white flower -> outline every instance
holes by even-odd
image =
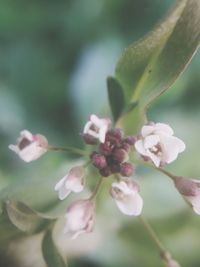
[[[193,209],[196,214],[200,215],[200,180],[190,179],[185,178],[181,177],[175,177],[174,181],[175,185],[179,192],[189,204]]]
[[[28,130],[24,130],[20,132],[20,136],[17,140],[17,144],[15,145],[9,145],[9,148],[13,151],[18,154],[20,158],[26,162],[30,162],[37,159],[47,152],[48,148],[48,143],[47,139],[43,136],[39,134],[34,135],[30,132]]]
[[[83,131],[83,134],[87,134],[97,139],[99,139],[100,142],[103,143],[105,142],[105,137],[109,127],[111,123],[110,119],[106,118],[99,118],[95,115],[94,114],[90,116],[90,119],[86,124]]]
[[[179,263],[176,261],[172,259],[170,260],[166,263],[165,262],[166,266],[167,267],[181,267]]]
[[[111,191],[110,190],[111,196],[112,196],[121,212],[125,214],[130,216],[132,215],[137,216],[141,214],[143,206],[143,200],[140,195],[139,192],[139,188],[138,184],[134,181],[130,179],[124,179],[119,182],[116,182],[112,184]]]
[[[71,192],[75,192],[77,193],[82,191],[84,186],[84,181],[85,169],[81,166],[72,167],[68,174],[61,179],[55,186],[55,190],[58,191],[58,195],[60,200],[62,200],[66,198]]]
[[[74,202],[67,210],[67,212],[65,216],[66,218],[66,222],[64,232],[68,233],[72,236],[72,240],[73,239],[77,238],[80,234],[92,232],[94,228],[95,218],[95,204],[92,202],[88,200],[81,200]]]
[[[161,123],[153,123],[150,125],[146,125],[142,127],[141,133],[141,137],[140,139],[136,141],[135,146],[136,150],[143,156],[148,158],[154,163],[156,167],[159,167],[161,164],[170,163],[176,159],[179,153],[183,152],[185,149],[185,145],[183,141],[173,135],[173,131],[171,127],[169,125]]]

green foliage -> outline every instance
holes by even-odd
[[[107,80],[108,95],[109,99],[110,106],[113,116],[114,122],[116,122],[122,113],[124,106],[124,95],[122,89],[120,85],[117,81],[117,80],[112,77],[108,77]]]
[[[59,253],[55,245],[52,237],[52,233],[51,230],[47,230],[44,236],[42,243],[42,250],[44,259],[48,267],[67,267],[67,265]]]
[[[175,81],[188,64],[199,45],[200,39],[200,2],[197,0],[184,0],[182,1],[178,1],[176,6],[158,26],[143,39],[127,48],[121,57],[116,68],[116,77],[123,89],[125,97],[127,103],[138,101],[140,106],[143,111],[159,96],[169,88]],[[122,123],[126,126],[132,121],[132,125],[137,124],[132,116],[128,115],[130,119]],[[135,113],[134,109],[131,113]]]

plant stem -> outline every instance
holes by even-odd
[[[139,160],[135,161],[135,163],[143,166],[146,167],[156,170],[164,174],[173,180],[175,179],[175,176],[169,172],[165,170],[164,169],[159,167],[160,168],[158,168],[151,164],[141,161],[137,161]]]
[[[153,229],[148,222],[143,216],[139,216],[140,221],[143,225],[145,229],[146,229],[149,234],[149,235],[154,242],[158,248],[160,252],[161,255],[166,254],[166,252],[167,252],[165,248],[157,236]]]
[[[81,156],[88,156],[88,153],[80,149],[79,149],[72,147],[64,147],[66,148],[61,147],[49,146],[48,149],[50,151],[59,151],[57,152],[62,151],[67,152]]]
[[[103,181],[103,177],[100,177],[100,178],[93,192],[92,193],[92,194],[89,198],[89,200],[93,200],[97,195],[101,186],[101,185]]]

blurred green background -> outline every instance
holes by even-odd
[[[116,63],[123,49],[152,29],[159,20],[176,1],[169,0],[10,0],[0,0],[0,188],[3,193],[8,184],[18,189],[16,195],[32,207],[42,210],[48,206],[50,200],[54,202],[57,196],[53,191],[53,186],[67,171],[69,165],[75,162],[75,158],[69,158],[64,154],[49,154],[30,164],[26,164],[19,159],[8,149],[8,145],[14,142],[21,129],[28,129],[32,132],[44,134],[52,145],[84,147],[79,134],[91,113],[110,115],[107,98],[106,85],[106,77],[113,74]],[[125,218],[117,210],[105,189],[99,199],[96,233],[75,241],[68,240],[62,233],[62,229],[54,233],[56,242],[64,257],[68,255],[70,267],[135,267],[156,267],[162,266],[155,247],[136,219]],[[145,202],[144,213],[152,223],[163,241],[183,266],[200,267],[200,219],[189,210],[168,179],[154,172],[138,169],[137,175]],[[175,174],[198,178],[200,173],[199,153],[200,111],[200,53],[198,52],[185,72],[167,93],[158,100],[150,110],[148,115],[151,120],[169,123],[174,128],[176,135],[185,141],[188,150],[168,168]],[[30,238],[16,239],[12,236],[8,245],[6,237],[0,236],[2,252],[0,258],[0,266],[45,267],[39,244],[42,235],[38,234]],[[63,205],[67,206],[71,201],[71,197]],[[22,187],[27,183],[30,188]]]

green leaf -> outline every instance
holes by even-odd
[[[49,219],[47,218],[42,217],[42,215],[38,213],[24,204],[20,202],[10,201],[10,200],[5,202],[5,209],[8,216],[8,217],[12,223],[14,225],[20,230],[24,232],[31,233],[35,233],[42,230],[49,222]]]
[[[124,108],[125,101],[124,98],[124,94],[122,89],[119,83],[116,79],[112,77],[108,77],[107,80],[108,95],[109,99],[110,106],[112,113],[114,121],[115,122],[117,121],[121,114]]]
[[[127,48],[122,55],[116,67],[116,77],[124,91],[126,102],[127,103],[140,100],[141,106],[146,107],[156,98],[171,86],[187,65],[196,51],[200,41],[200,0],[183,0],[177,2],[175,8],[171,10],[166,18],[151,32],[141,40]]]
[[[53,241],[52,234],[52,233],[49,229],[45,234],[42,243],[42,250],[44,259],[48,267],[67,267],[67,265],[59,253]]]

